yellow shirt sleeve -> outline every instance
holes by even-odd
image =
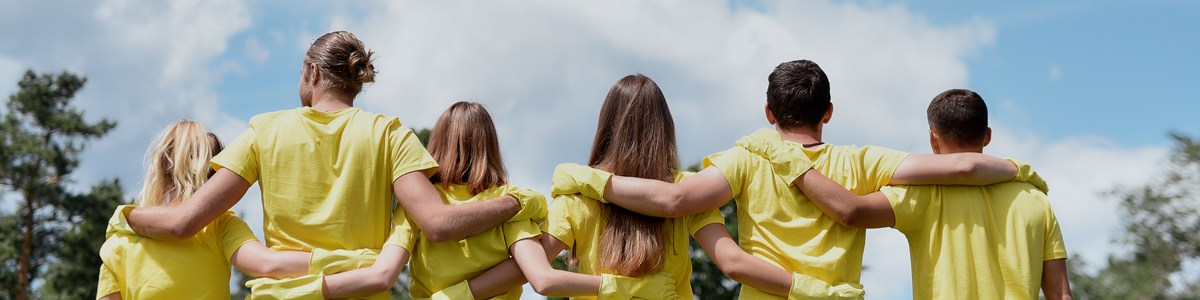
[[[749,182],[751,169],[755,171],[754,160],[749,159],[752,154],[744,148],[738,147],[733,148],[710,155],[702,160],[705,167],[714,166],[723,174],[731,188],[733,198],[737,198],[741,196],[741,192]]]
[[[862,160],[861,164],[864,168],[864,182],[876,187],[881,187],[887,185],[890,181],[892,176],[899,165],[908,155],[908,153],[883,147],[873,146],[865,146],[859,149],[859,156]]]
[[[258,153],[255,145],[256,135],[253,128],[250,128],[245,131],[211,160],[211,165],[214,170],[225,168],[239,175],[248,182],[253,183],[257,181],[259,177]]]
[[[538,237],[541,233],[541,228],[536,222],[529,220],[521,220],[504,223],[501,228],[504,236],[506,248],[510,248],[514,243],[523,239]]]
[[[887,198],[891,205],[895,220],[894,228],[906,234],[918,231],[923,229],[926,223],[925,214],[928,210],[928,206],[932,201],[929,187],[919,186],[885,186],[880,190]]]
[[[121,249],[124,243],[124,239],[119,237],[111,237],[105,241],[100,250],[100,256],[102,260],[102,264],[100,268],[96,299],[115,293],[119,293],[122,286],[118,275],[119,271],[123,269],[123,257]]]
[[[402,207],[398,207],[393,211],[392,228],[384,245],[392,245],[402,247],[411,253],[415,250],[414,246],[420,233],[419,229],[416,228],[406,214]]]
[[[388,127],[388,145],[390,153],[388,157],[391,161],[392,180],[393,182],[400,177],[414,171],[424,171],[426,176],[432,176],[437,169],[437,164],[421,143],[416,135],[410,129],[400,125],[399,121],[395,121]]]
[[[576,199],[579,195],[561,195],[556,197],[550,206],[547,220],[543,225],[543,231],[560,240],[569,248],[573,248],[575,243],[575,238],[571,215],[570,202],[576,202],[580,199]]]
[[[688,227],[688,233],[694,236],[699,230],[705,226],[712,224],[719,224],[724,225],[724,219],[719,209],[714,209],[709,211],[696,214],[687,217]]]
[[[1068,256],[1058,222],[1053,212],[1048,203],[1047,202],[1046,217],[1046,223],[1044,244],[1043,251],[1043,260],[1065,259]]]
[[[216,224],[218,225],[219,241],[222,248],[224,258],[227,262],[231,262],[233,254],[245,243],[258,240],[245,222],[231,212],[227,212]]]

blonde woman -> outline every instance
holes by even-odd
[[[230,264],[243,272],[253,276],[285,277],[302,275],[308,272],[309,253],[305,252],[286,251],[274,252],[266,248],[253,234],[245,223],[231,212],[227,211],[190,238],[170,241],[160,241],[138,236],[129,228],[122,212],[134,206],[126,205],[118,208],[110,222],[100,254],[103,261],[97,293],[98,299],[162,299],[183,297],[194,299],[229,299]],[[223,148],[221,142],[199,123],[187,120],[179,120],[162,131],[147,153],[147,168],[142,189],[137,198],[137,205],[143,207],[168,206],[180,205],[201,187],[213,173],[208,161]]]

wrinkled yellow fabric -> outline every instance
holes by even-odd
[[[1047,196],[1038,188],[1031,184],[1022,182],[1009,182],[985,186],[906,186],[886,187],[882,190],[891,203],[896,217],[895,228],[905,234],[909,242],[915,299],[1038,299],[1043,261],[1066,258],[1067,254],[1060,230]]]
[[[246,224],[231,212],[226,212],[190,238],[173,241],[161,241],[135,235],[125,219],[124,211],[134,206],[124,205],[117,208],[109,223],[105,241],[99,252],[102,262],[96,299],[119,291],[123,299],[171,299],[185,294],[187,298],[200,299],[229,299],[228,288],[232,255],[245,243],[257,240]]]
[[[845,227],[825,215],[793,184],[796,178],[807,170],[808,165],[857,194],[865,194],[876,191],[889,182],[893,173],[907,153],[879,147],[865,147],[825,145],[812,149],[804,149],[801,145],[785,140],[774,129],[762,129],[739,140],[733,148],[708,156],[703,165],[717,167],[727,179],[738,207],[739,244],[744,251],[793,273],[803,274],[833,285],[848,284],[859,285],[866,232],[862,229]],[[739,297],[743,299],[782,299],[744,284]]]
[[[410,265],[412,279],[410,290],[413,298],[430,298],[437,292],[454,286],[475,277],[510,257],[509,248],[514,243],[522,239],[539,237],[541,233],[539,224],[545,221],[547,214],[546,198],[534,190],[508,185],[493,187],[476,194],[471,192],[467,186],[434,184],[445,203],[454,205],[480,202],[510,194],[520,199],[522,203],[531,203],[527,207],[536,210],[530,213],[532,219],[512,221],[458,241],[442,242],[433,242],[423,235],[419,229],[410,245],[401,245],[413,250]],[[492,299],[519,299],[522,293],[522,287],[516,286],[507,293]],[[467,289],[468,297],[471,292]]]
[[[543,231],[561,241],[576,254],[579,261],[579,273],[597,275],[602,274],[598,269],[598,263],[600,247],[599,243],[605,222],[602,216],[603,205],[610,205],[577,194],[555,196],[551,204],[548,220],[543,225]],[[692,268],[689,253],[689,235],[694,235],[696,231],[709,224],[724,224],[724,219],[716,209],[686,217],[665,220],[667,246],[665,250],[666,259],[663,270],[676,280],[676,292],[679,297],[685,299],[692,298],[690,278]],[[687,172],[678,172],[675,179],[676,183],[692,173]],[[575,299],[596,299],[596,297],[575,297]],[[555,173],[555,177],[569,175]]]
[[[328,249],[381,249],[389,240],[402,241],[411,239],[412,225],[405,223],[407,218],[392,218],[405,213],[399,207],[393,211],[393,181],[408,173],[419,171],[430,176],[438,165],[420,143],[416,135],[395,118],[351,108],[325,112],[306,107],[261,114],[250,119],[250,127],[211,161],[214,168],[226,168],[250,182],[258,182],[262,195],[266,245],[273,250],[310,251],[315,248]],[[388,299],[387,293],[378,293],[373,298]]]

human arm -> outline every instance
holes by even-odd
[[[380,253],[374,264],[369,267],[357,269],[335,274],[323,276],[323,294],[325,298],[342,298],[364,296],[386,291],[395,283],[410,255],[405,248],[394,245],[386,245]]]
[[[420,172],[411,172],[401,176],[393,182],[395,195],[398,201],[427,238],[435,242],[439,242],[459,240],[495,227],[507,221],[522,208],[520,200],[510,195],[475,203],[458,205],[446,204],[424,174]]]
[[[110,294],[100,298],[99,300],[121,300],[122,298],[119,292],[115,292],[115,293]]]
[[[1043,262],[1042,280],[1041,285],[1045,299],[1059,299],[1068,300],[1072,299],[1067,273],[1066,259],[1048,260]]]
[[[245,243],[235,251],[231,258],[230,262],[241,271],[246,274],[255,277],[286,278],[304,275],[308,273],[310,253],[298,251],[274,251],[269,249],[256,239]]]
[[[532,237],[515,242],[510,248],[511,253],[523,273],[538,294],[549,296],[575,296],[598,295],[602,279],[598,276],[577,273],[554,269],[550,266],[549,261],[552,257],[549,253],[559,253],[563,248],[561,241],[557,242],[540,242]],[[555,239],[554,237],[544,234],[542,239]],[[543,244],[550,244],[551,249],[544,248]]]
[[[881,191],[862,196],[854,194],[844,187],[815,170],[809,170],[801,175],[795,183],[817,208],[844,226],[870,228],[889,227],[895,225],[895,214],[887,197]]]
[[[1011,161],[979,153],[953,153],[949,154],[910,154],[901,161],[894,171],[888,184],[893,185],[984,185],[1010,181],[1017,177],[1018,167]]]
[[[701,246],[717,265],[719,269],[731,279],[771,294],[786,297],[789,292],[792,282],[791,274],[781,268],[749,254],[739,247],[729,234],[725,227],[718,223],[714,223],[705,226],[695,233],[694,237]]]
[[[138,234],[156,239],[165,240],[189,238],[224,213],[241,199],[252,184],[237,174],[222,167],[189,199],[178,205],[167,205],[133,209],[127,213],[127,219],[130,225]]]
[[[732,191],[721,172],[715,168],[708,168],[677,183],[633,177],[615,176],[608,172],[572,163],[565,163],[557,166],[553,178],[552,196],[574,194],[608,203],[612,203],[635,212],[651,216],[672,218],[685,216],[719,207],[732,198]]]

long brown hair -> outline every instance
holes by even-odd
[[[678,168],[678,161],[673,120],[664,95],[655,82],[642,74],[627,75],[616,82],[609,92],[601,109],[596,135],[588,164],[609,171],[616,175],[635,177],[674,182],[675,173]],[[637,276],[659,271],[664,267],[665,240],[664,233],[664,219],[637,214],[612,204],[605,204],[603,211],[605,225],[600,238],[599,265],[602,270],[628,276]]]
[[[507,178],[498,143],[497,133],[488,111],[480,103],[460,101],[453,104],[443,113],[436,123],[429,139],[428,150],[439,165],[439,169],[430,180],[436,184],[442,184],[445,188],[452,184],[462,184],[468,186],[472,193],[479,193],[489,188],[506,184]]]

